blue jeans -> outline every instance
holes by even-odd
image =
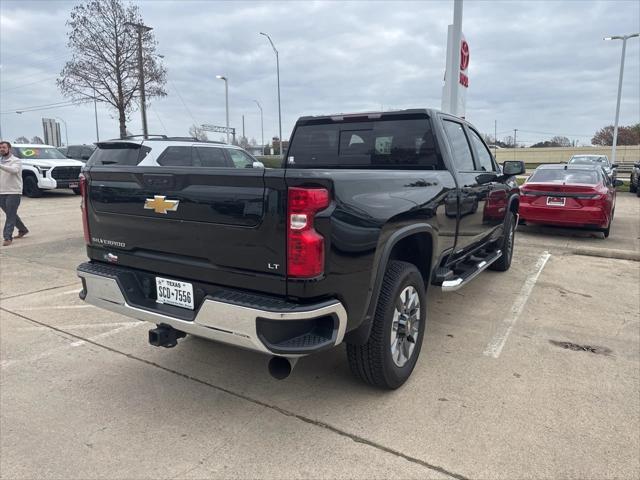
[[[17,214],[17,212],[21,199],[21,194],[0,194],[0,207],[6,215],[6,219],[3,231],[3,236],[4,240],[12,240],[14,228],[18,227],[18,232],[26,233],[28,230]]]

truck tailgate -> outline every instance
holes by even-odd
[[[285,294],[286,227],[285,223],[286,189],[284,185],[284,171],[274,171],[265,177],[265,169],[210,168],[99,166],[87,170],[89,207],[88,214],[91,243],[89,250],[90,257],[101,261],[105,260],[170,276],[251,289],[254,284],[257,290],[278,294]]]

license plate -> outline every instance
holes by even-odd
[[[565,202],[566,198],[564,197],[547,197],[547,205],[550,206],[565,206]]]
[[[80,183],[74,182],[69,184],[69,188],[78,188],[79,184]]]
[[[191,283],[184,282],[158,277],[156,277],[157,297],[156,303],[172,305],[193,310],[194,308],[194,304],[193,287]]]

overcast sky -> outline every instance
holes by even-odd
[[[454,1],[390,2],[239,2],[138,0],[145,23],[153,28],[168,71],[167,98],[152,100],[148,110],[149,132],[185,136],[191,124],[225,124],[224,84],[214,76],[221,73],[229,78],[230,122],[240,132],[244,113],[247,136],[260,142],[260,117],[253,99],[260,101],[264,109],[265,140],[278,134],[275,56],[261,30],[270,33],[280,53],[283,136],[287,139],[297,117],[304,115],[424,107],[440,108],[445,62],[447,24],[452,23]],[[559,134],[588,145],[595,130],[614,121],[621,41],[603,41],[604,35],[640,32],[640,1],[464,1],[463,31],[470,46],[469,87],[467,95],[467,118],[482,131],[493,134],[495,119],[500,139],[518,127],[518,139],[528,144]],[[18,114],[15,110],[63,101],[54,81],[69,56],[66,47],[66,22],[75,1],[34,1],[0,0],[0,118],[3,138],[13,140],[19,136],[42,135],[41,117],[59,117],[67,121],[70,144],[96,141],[92,104]],[[635,38],[628,41],[620,118],[622,125],[640,122],[640,40]],[[117,120],[113,110],[98,104],[100,139],[118,137]],[[133,133],[141,133],[140,114],[133,112],[127,127]]]

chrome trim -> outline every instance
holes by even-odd
[[[165,324],[192,335],[268,354],[296,358],[305,354],[282,355],[271,352],[257,336],[257,317],[281,321],[310,319],[334,313],[339,320],[334,345],[340,344],[344,338],[347,320],[347,315],[342,303],[336,300],[335,303],[318,308],[311,306],[309,310],[293,312],[274,312],[241,306],[210,299],[205,299],[193,322],[183,320],[163,314],[135,307],[127,303],[116,279],[78,270],[78,276],[84,280],[86,292],[85,301],[92,305],[133,318],[155,324]]]
[[[476,270],[471,274],[467,277],[463,278],[461,277],[457,277],[451,280],[445,280],[442,284],[442,292],[449,292],[458,290],[468,283],[503,255],[501,250],[496,251],[497,254],[494,258],[488,261],[484,260],[479,263]]]

